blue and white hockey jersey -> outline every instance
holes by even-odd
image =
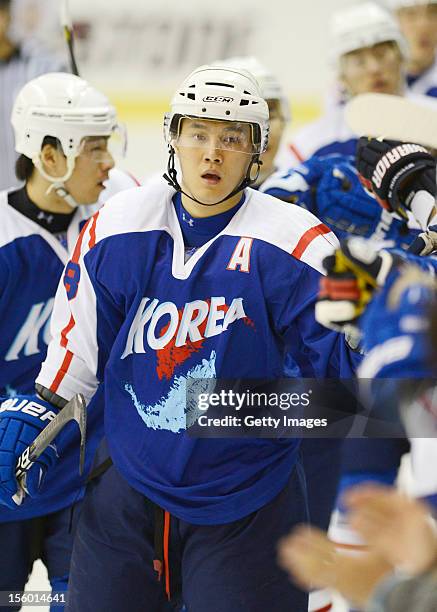
[[[65,265],[82,227],[90,216],[99,209],[106,196],[134,186],[136,181],[120,170],[113,169],[98,204],[78,207],[67,231],[67,248],[52,234],[8,204],[6,191],[0,193],[0,214],[2,221],[0,229],[0,303],[1,323],[0,346],[0,395],[33,394],[35,387],[35,380],[45,356],[50,338],[50,318],[57,288]],[[68,476],[63,476],[67,462],[62,462],[51,472],[63,485],[68,482],[67,490],[70,495],[59,495],[49,500],[45,498],[28,499],[22,507],[12,511],[0,506],[0,521],[15,520],[43,514],[67,506],[77,494],[77,483],[72,487]],[[74,477],[77,481],[77,452],[74,448]],[[100,423],[100,435],[103,428]],[[49,493],[52,498],[53,488]]]
[[[90,221],[80,237],[56,297],[52,325],[53,338],[37,382],[69,400],[78,391],[90,400],[103,380],[105,403],[105,431],[114,463],[130,485],[178,517],[197,524],[213,524],[234,521],[267,504],[285,486],[295,462],[299,444],[298,440],[236,439],[194,439],[186,434],[186,383],[188,378],[281,378],[285,353],[289,351],[305,377],[352,376],[352,358],[341,336],[317,325],[314,318],[314,304],[318,291],[322,259],[338,244],[333,234],[310,213],[247,188],[244,202],[225,229],[201,247],[185,262],[183,237],[172,200],[175,192],[161,181],[116,196]]]
[[[407,81],[409,89],[413,94],[423,95],[437,98],[437,59],[432,66],[418,76],[407,75]]]
[[[348,126],[345,119],[345,105],[330,107],[325,114],[319,119],[306,125],[295,134],[291,143],[280,151],[275,161],[280,169],[288,169],[297,165],[313,156],[323,156],[335,154],[351,156],[355,156],[357,136]],[[406,97],[420,101],[424,97],[407,90]],[[434,103],[428,99],[427,104]]]
[[[295,134],[291,142],[278,153],[277,164],[280,169],[288,169],[297,165],[313,156],[322,156],[334,154],[354,156],[356,148],[357,136],[346,123],[344,113],[344,105],[332,107],[319,119],[306,125]]]

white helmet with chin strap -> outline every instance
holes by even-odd
[[[240,68],[223,66],[205,65],[194,70],[184,81],[172,98],[170,106],[171,110],[164,116],[164,135],[169,148],[169,159],[167,173],[164,177],[177,191],[182,191],[177,179],[177,172],[174,165],[175,144],[179,135],[181,119],[185,117],[245,123],[251,125],[252,143],[251,160],[246,175],[239,185],[216,205],[229,198],[256,181],[257,176],[252,179],[250,171],[255,163],[258,176],[260,164],[259,155],[266,150],[269,130],[269,113],[267,104],[261,94],[258,83],[250,73]],[[186,194],[190,198],[203,205],[207,205]]]
[[[214,62],[213,66],[224,66],[237,68],[241,68],[251,73],[257,79],[262,97],[266,100],[275,100],[279,101],[282,118],[285,122],[290,122],[291,116],[289,102],[285,94],[280,82],[275,75],[268,70],[255,56],[242,56],[240,57],[234,57]]]
[[[77,203],[65,187],[65,182],[72,176],[76,158],[80,153],[84,137],[110,137],[117,128],[116,111],[105,95],[89,85],[86,81],[79,77],[68,73],[48,73],[31,80],[20,90],[13,107],[11,120],[15,135],[15,150],[31,159],[38,172],[51,184],[47,193],[53,190],[71,206],[76,207]],[[68,167],[63,177],[53,177],[44,170],[41,158],[41,150],[44,138],[48,136],[59,139]]]
[[[408,57],[408,49],[407,44],[396,22],[390,13],[374,2],[364,2],[336,12],[332,17],[330,30],[331,38],[330,48],[332,61],[336,64],[344,54],[384,42],[395,42],[399,48],[401,54],[404,58]]]

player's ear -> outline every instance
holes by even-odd
[[[40,156],[44,167],[48,172],[50,174],[55,176],[60,173],[63,167],[65,167],[65,157],[58,147],[56,147],[51,144],[45,144],[42,148]]]

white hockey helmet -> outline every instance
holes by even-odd
[[[407,44],[396,22],[390,13],[374,2],[364,2],[336,12],[332,17],[330,26],[331,42],[330,47],[332,60],[337,63],[342,56],[350,52],[354,51],[380,43],[392,41],[397,44],[403,57],[407,57],[408,53]]]
[[[253,153],[258,154],[264,152],[267,146],[269,127],[269,113],[267,104],[261,94],[258,83],[252,75],[244,69],[233,67],[205,65],[193,71],[177,90],[172,99],[170,105],[171,111],[164,116],[164,134],[166,142],[170,145],[175,142],[179,132],[180,118],[189,117],[247,123],[252,125]]]
[[[223,66],[237,68],[241,68],[251,73],[256,79],[258,83],[262,97],[266,100],[278,100],[280,103],[282,118],[287,122],[291,120],[291,116],[289,102],[277,77],[272,73],[254,56],[244,56],[240,57],[234,57],[223,60],[216,61],[213,65],[218,67]]]
[[[115,108],[111,105],[107,97],[78,76],[66,73],[48,73],[31,80],[20,90],[13,107],[11,120],[15,135],[15,150],[31,159],[34,165],[47,180],[58,185],[68,180],[74,169],[75,159],[80,153],[84,137],[110,137],[118,128]],[[43,171],[40,155],[43,141],[46,136],[57,138],[67,159],[67,170],[64,176],[56,179]]]
[[[391,10],[395,11],[402,8],[408,7],[412,7],[418,5],[437,4],[437,0],[386,0],[388,6]]]

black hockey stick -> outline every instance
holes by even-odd
[[[71,70],[74,75],[79,76],[79,72],[75,57],[74,46],[74,38],[73,27],[69,11],[68,4],[68,0],[62,0],[61,11],[61,24],[63,29],[66,42],[69,54]]]

